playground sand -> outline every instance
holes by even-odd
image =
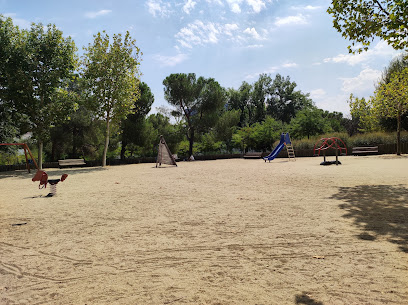
[[[208,161],[179,162],[177,167],[154,168],[154,164],[125,165],[102,168],[47,169],[50,179],[68,173],[67,180],[57,185],[57,197],[44,198],[49,189],[38,190],[38,183],[31,182],[32,173],[20,172],[0,172],[0,304],[314,304],[408,304],[408,157],[387,156],[341,157],[342,165],[320,166],[321,158],[298,158],[294,163],[281,158],[265,164],[262,160],[239,159]]]

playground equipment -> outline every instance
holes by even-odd
[[[267,156],[263,158],[266,163],[267,159],[269,162],[275,158],[283,148],[285,145],[287,150],[289,159],[290,161],[292,157],[294,161],[295,159],[296,161],[294,151],[290,138],[289,133],[282,133],[281,136],[280,141],[279,143],[271,153]]]
[[[160,141],[158,147],[158,153],[156,161],[156,168],[157,168],[159,164],[160,167],[162,163],[166,164],[173,165],[177,166],[175,159],[166,143],[163,136],[161,134],[160,138]]]
[[[38,170],[36,174],[32,179],[33,182],[38,181],[40,181],[39,188],[39,189],[46,188],[48,183],[51,185],[51,189],[49,194],[45,197],[51,197],[55,195],[56,195],[56,186],[60,181],[63,182],[68,176],[67,174],[63,174],[60,179],[48,179],[48,175],[45,171],[41,170]]]
[[[331,137],[329,138],[321,138],[315,145],[313,151],[314,156],[320,156],[320,152],[323,151],[323,153],[324,161],[319,164],[322,165],[329,165],[334,164],[338,165],[342,163],[338,160],[339,152],[341,156],[342,155],[347,155],[347,148],[345,144],[340,138],[335,137]],[[334,149],[335,151],[336,160],[334,161],[327,161],[326,158],[326,151],[329,149]]]
[[[26,163],[26,167],[29,173],[31,172],[30,168],[30,164],[27,153],[30,156],[32,161],[37,169],[38,171],[38,166],[30,150],[27,145],[28,144],[22,143],[0,143],[0,146],[23,146],[21,147],[25,150],[24,151]]]

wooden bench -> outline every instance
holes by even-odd
[[[58,160],[59,166],[60,168],[65,167],[79,166],[83,166],[86,165],[84,159],[65,159],[63,160]]]
[[[374,146],[372,147],[353,147],[352,150],[352,154],[355,155],[363,155],[374,154],[378,154],[378,146]]]
[[[245,159],[249,158],[247,159],[252,158],[261,158],[262,156],[262,152],[248,152],[243,156]]]

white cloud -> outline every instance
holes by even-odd
[[[237,24],[225,24],[224,28],[225,34],[229,36],[233,36],[233,32],[237,30],[239,29],[237,28],[239,28]]]
[[[293,68],[298,66],[297,64],[293,62],[288,62],[290,63],[286,63],[281,66],[284,68]]]
[[[89,12],[85,13],[85,17],[92,19],[93,19],[97,17],[106,15],[111,13],[113,11],[111,10],[98,10],[100,11],[93,12]]]
[[[246,48],[251,49],[261,48],[265,46],[261,44],[257,44],[255,45],[250,45],[246,46]]]
[[[247,4],[250,5],[255,13],[259,13],[260,11],[266,7],[265,3],[261,0],[247,0]]]
[[[181,63],[187,59],[188,59],[188,56],[185,54],[181,53],[174,56],[170,56],[160,55],[158,54],[153,56],[154,59],[159,62],[159,64],[163,67],[169,66],[170,67],[175,66]]]
[[[318,10],[322,8],[321,6],[317,6],[308,5],[304,6],[292,6],[291,9],[298,10],[307,10],[311,11]]]
[[[326,91],[324,89],[318,88],[320,89],[315,89],[310,91],[310,97],[313,99],[320,99],[325,97],[326,95]]]
[[[279,17],[278,16],[275,22],[275,25],[279,27],[281,26],[294,25],[303,25],[308,23],[307,18],[303,15],[301,14],[299,14],[295,16]]]
[[[400,53],[396,51],[385,42],[380,40],[374,48],[368,50],[368,51],[357,54],[340,54],[334,57],[324,59],[324,63],[346,63],[352,66],[363,63],[366,63],[373,60],[378,57],[391,58],[396,56]]]
[[[249,35],[253,37],[254,39],[261,40],[262,38],[257,32],[255,29],[256,28],[248,28],[244,30],[244,33]]]
[[[190,14],[190,11],[193,10],[196,4],[197,3],[192,0],[187,0],[184,6],[183,5],[183,10],[186,14]]]
[[[24,19],[18,18],[16,18],[17,14],[13,13],[6,13],[2,15],[5,17],[9,17],[12,18],[13,22],[13,24],[19,26],[19,28],[26,29],[30,28],[31,24],[32,23]]]
[[[238,25],[234,24],[229,24],[221,25],[217,23],[207,22],[205,23],[197,19],[194,23],[190,23],[185,27],[180,30],[175,36],[178,42],[182,47],[191,48],[197,45],[216,44],[224,37],[235,37],[235,33],[238,29]]]
[[[171,7],[170,3],[163,3],[163,1],[161,0],[148,0],[146,3],[149,13],[155,17],[158,15],[162,17],[166,17],[167,16],[171,13]]]
[[[353,93],[361,95],[365,95],[369,92],[373,92],[375,83],[376,83],[381,75],[381,71],[369,68],[365,68],[367,69],[363,69],[357,77],[347,78],[340,78],[343,82],[342,91],[348,93]]]
[[[237,14],[240,13],[241,13],[241,9],[240,5],[242,2],[242,0],[226,0],[229,5],[232,12]]]

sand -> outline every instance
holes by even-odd
[[[57,186],[57,197],[46,198],[49,188],[40,190],[37,183],[31,182],[32,175],[22,171],[0,173],[0,304],[313,304],[408,304],[408,157],[387,156],[341,156],[342,165],[320,166],[321,158],[298,158],[294,163],[281,158],[265,164],[262,160],[237,159],[208,161],[179,162],[177,167],[154,168],[154,164],[140,164],[94,168],[46,169],[51,179],[66,173],[70,176]]]

